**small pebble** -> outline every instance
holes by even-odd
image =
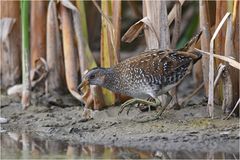
[[[83,118],[78,121],[79,122],[88,122],[86,121],[91,120],[87,118]]]
[[[0,129],[0,133],[3,133],[7,131],[1,128]]]
[[[82,129],[84,130],[88,130],[88,127],[87,126],[83,126]]]
[[[230,133],[230,131],[223,131],[225,132],[220,132],[220,135],[229,135]]]
[[[200,132],[197,131],[191,131],[193,132],[189,132],[189,134],[196,134]]]
[[[8,120],[6,118],[0,117],[0,124],[3,124],[8,122]]]
[[[92,127],[95,129],[99,129],[101,127],[97,124],[94,124]]]

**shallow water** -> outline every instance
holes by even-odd
[[[239,153],[233,153],[215,152],[209,151],[208,153],[198,152],[182,151],[184,150],[174,151],[147,151],[124,147],[120,147],[86,144],[77,144],[77,142],[56,141],[50,140],[44,140],[37,137],[29,133],[15,133],[9,132],[7,133],[1,133],[1,147],[0,145],[1,153],[1,159],[96,159],[100,158],[107,159],[151,159],[155,158],[172,159],[226,159],[239,159]]]

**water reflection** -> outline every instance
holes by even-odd
[[[30,134],[25,132],[20,134],[8,132],[9,133],[1,133],[1,159],[60,159],[98,159],[102,158],[107,159],[151,159],[155,158],[166,159],[239,159],[239,152],[237,155],[235,154],[216,152],[209,151],[209,153],[194,152],[184,151],[166,152],[158,151],[145,151],[139,150],[132,148],[126,148],[109,146],[95,145],[80,145],[72,144],[69,142],[60,141],[42,140],[38,138],[33,138]]]

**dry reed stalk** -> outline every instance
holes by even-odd
[[[77,8],[76,10],[72,10],[73,13],[74,27],[75,32],[77,40],[79,56],[80,66],[81,72],[81,76],[83,76],[85,71],[97,66],[91,51],[89,47],[88,40],[88,30],[86,18],[84,2],[80,1],[77,1]]]
[[[216,37],[223,25],[227,18],[229,17],[230,13],[227,13],[223,18],[220,23],[217,27],[210,41],[210,51],[211,55],[210,53],[209,66],[209,83],[208,100],[208,111],[211,118],[214,118],[214,60],[213,56],[214,52],[214,41]]]
[[[144,17],[148,17],[153,27],[153,31],[150,31],[152,30],[148,28],[144,29],[145,37],[148,49],[165,49],[170,48],[170,37],[168,24],[166,2],[164,1],[143,1],[143,6],[145,9]]]
[[[218,54],[224,54],[225,37],[226,35],[226,25],[224,25],[222,29],[219,32],[218,36],[216,37],[215,44],[215,52]],[[227,11],[228,2],[226,1],[216,1],[216,12],[215,27],[216,29],[216,25],[220,23],[221,20]],[[218,103],[222,101],[223,97],[222,98],[222,93],[223,89],[221,84],[216,88],[215,93],[215,97],[214,97],[216,102],[218,102]],[[217,58],[216,61],[216,65],[219,65],[221,63]]]
[[[109,20],[108,16],[112,16],[112,5],[111,1],[102,1],[101,4],[102,25],[101,30],[101,49],[100,53],[101,61],[101,66],[104,67],[110,67],[115,64],[117,60],[116,53],[115,42],[114,44],[115,36],[116,36],[115,33],[112,22]],[[115,98],[116,98],[114,93],[108,90],[103,88],[102,91],[103,89],[104,98],[106,105],[111,105],[115,103]]]
[[[210,38],[211,34],[214,30],[215,19],[216,5],[215,1],[204,1],[203,8],[202,6],[202,11],[204,10],[205,13],[202,13],[202,20],[200,20],[200,21],[204,20],[207,25],[208,26],[204,26],[209,29],[209,34],[208,36],[203,39],[207,39],[206,38],[209,40],[203,47],[206,49],[209,48]],[[208,75],[207,68],[205,72],[203,69],[204,68],[208,67],[208,60],[206,63],[205,61],[209,57],[203,57],[202,60],[198,61],[194,66],[194,72],[193,72],[196,82],[197,86],[201,84],[203,80],[205,83],[204,87],[205,91],[205,95],[207,95],[208,89],[208,83],[207,85],[208,79]],[[200,48],[201,46],[200,44],[204,43],[204,40],[203,41],[199,41],[197,44],[198,47],[196,48]],[[201,11],[198,13],[201,14]],[[204,77],[204,73],[205,75],[205,80]],[[203,29],[202,27],[201,29]],[[200,16],[201,18],[201,15]],[[208,50],[209,52],[209,49]],[[202,64],[203,63],[205,64]]]
[[[206,1],[200,0],[199,3],[200,22],[200,27],[203,32],[201,38],[201,49],[205,51],[209,51],[210,49],[210,45],[209,47],[211,34],[210,30],[210,26],[209,21],[207,17]],[[208,92],[208,82],[209,66],[208,67],[209,61],[209,57],[205,55],[203,55],[202,60],[202,65],[203,75],[204,83],[205,93],[207,96]]]
[[[174,6],[170,12],[169,11],[168,18],[168,25],[170,26],[174,19],[175,19],[176,15],[176,8],[182,8],[180,7],[184,4],[185,0],[179,0],[175,2],[177,3],[181,6],[174,5]]]
[[[47,62],[49,69],[49,75],[48,75],[46,83],[45,82],[46,88],[46,93],[51,92],[49,93],[58,92],[62,92],[67,89],[63,86],[66,86],[63,55],[63,51],[60,33],[58,19],[57,15],[56,2],[50,0],[48,8],[47,21],[47,46],[46,51],[47,55]]]
[[[35,68],[35,61],[41,57],[46,58],[46,25],[48,1],[31,1],[31,43],[31,68]]]
[[[232,21],[233,19],[233,33],[234,31],[233,37],[235,56],[236,60],[240,61],[240,29],[240,2],[237,0],[235,0],[234,3],[233,12],[233,16]],[[234,97],[234,101],[235,103],[240,95],[240,72],[233,69],[234,70],[230,70],[230,74],[233,74],[235,78],[234,79],[235,82],[233,82],[234,88],[233,86],[234,92],[233,90]],[[236,73],[231,73],[233,71]],[[238,90],[236,89],[239,88]],[[240,105],[239,106],[240,108]]]
[[[232,17],[234,18],[232,18],[233,24],[234,27],[236,24],[237,19],[238,15],[239,3],[239,1],[238,0],[234,0],[233,4],[234,2],[233,7],[232,15],[233,13]]]
[[[221,28],[221,32],[220,30],[217,37],[216,38],[214,46],[215,44],[215,51],[216,53],[220,53],[223,54],[224,52],[225,37],[226,31],[226,25],[224,25],[222,29]],[[216,1],[216,13],[215,28],[215,30],[217,26],[216,25],[218,25],[221,21],[224,15],[226,14],[227,10],[227,1]],[[217,65],[221,62],[217,60]]]
[[[112,14],[113,12],[112,18],[113,26],[115,33],[114,32],[115,36],[114,43],[116,51],[115,54],[115,60],[114,64],[115,64],[119,63],[120,59],[120,50],[121,34],[121,22],[122,6],[122,1],[118,0],[120,1],[112,1]],[[125,101],[127,97],[119,94],[115,94],[116,102],[116,103],[120,102],[120,103]]]
[[[223,93],[225,93],[223,99],[224,103],[222,104],[224,111],[226,110],[227,112],[231,110],[233,106],[237,101],[239,97],[238,90],[238,84],[239,86],[238,77],[238,70],[229,66],[225,72],[224,76],[223,77]],[[225,56],[230,57],[234,57],[232,58],[237,59],[237,56],[235,52],[234,43],[234,30],[232,16],[230,15],[227,21],[227,25],[225,43]]]
[[[77,60],[78,58],[75,50],[74,41],[74,34],[72,18],[71,11],[68,7],[69,7],[66,3],[68,2],[66,1],[61,1],[60,7],[60,11],[62,26],[63,47],[64,53],[65,72],[67,85],[68,89],[72,95],[80,101],[83,102],[82,96],[77,92],[78,79]]]
[[[175,11],[175,15],[174,26],[172,39],[171,44],[171,48],[176,48],[176,45],[180,35],[181,21],[182,8],[181,5],[180,1],[176,1],[174,7]]]
[[[223,84],[223,96],[222,109],[224,113],[230,113],[233,108],[233,97],[234,99],[233,94],[233,85],[231,77],[229,71],[229,67],[226,67],[224,71],[223,72],[222,80]]]
[[[20,81],[21,73],[21,45],[20,14],[20,2],[18,1],[0,1],[0,8],[1,12],[0,17],[1,18],[0,23],[0,31],[1,29],[0,36],[0,69],[0,89],[6,89],[10,86],[14,85]]]
[[[235,60],[231,59],[233,58],[228,57],[215,54],[213,54],[214,57],[221,60],[226,62],[233,67],[239,70],[240,70],[240,63]],[[196,48],[193,48],[197,51],[200,52],[209,56],[212,54],[209,52],[204,51]]]
[[[85,71],[94,67],[96,67],[96,63],[93,57],[88,44],[87,21],[86,23],[86,19],[84,2],[80,1],[76,1],[78,9],[72,10],[74,23],[74,27],[75,33],[77,40],[79,59],[82,78]],[[88,93],[84,98],[83,96],[83,100],[85,103],[85,108],[91,108],[97,110],[101,109],[105,105],[104,102],[102,92],[100,87],[96,86],[91,86],[91,87],[86,89],[88,90],[84,92]]]
[[[111,44],[113,51],[113,58],[112,58],[116,63],[117,59],[117,54],[115,46],[116,42],[115,43],[116,37],[115,39],[116,33],[116,32],[112,22],[109,18],[110,17],[112,17],[114,11],[113,8],[112,3],[114,2],[110,2],[106,3],[106,2],[101,3],[101,7],[105,9],[103,9],[101,10],[99,6],[95,0],[92,0],[93,3],[97,9],[101,14],[102,18],[102,22],[104,20],[106,21],[104,21],[108,32],[109,40]],[[103,7],[104,6],[106,7]]]
[[[181,8],[182,3],[180,1],[176,1],[174,6],[173,9],[175,9],[175,16],[174,23],[173,34],[171,44],[171,48],[176,48],[176,45],[180,35],[181,22],[182,6]],[[170,91],[171,93],[172,96],[173,94],[173,99],[170,103],[170,107],[173,107],[175,109],[180,109],[180,106],[178,102],[177,91],[177,87],[175,87]],[[171,11],[169,14],[170,15]],[[184,2],[183,0],[182,2]]]
[[[115,64],[119,62],[120,60],[120,47],[121,31],[121,20],[122,6],[122,2],[120,0],[118,1],[112,1],[112,19],[113,27],[115,32],[113,33],[115,34],[114,37],[115,38],[114,40],[115,50],[116,48],[115,57],[115,62],[114,62]]]
[[[238,13],[235,14],[237,14],[236,18],[236,22],[233,24],[235,24],[235,28],[239,28],[238,29],[238,30],[236,29],[235,38],[234,42],[235,42],[234,44],[236,48],[237,53],[236,51],[238,58],[239,63],[240,61],[240,44],[239,46],[240,42],[240,2],[236,0],[238,5],[237,4],[238,8]],[[239,84],[239,97],[240,95],[240,71],[238,72],[239,78],[238,76]],[[240,107],[240,103],[239,106],[237,107]]]
[[[203,81],[204,83],[203,71],[203,67],[202,60],[199,60],[193,67],[193,76],[195,83],[195,85],[196,87],[202,85]],[[209,2],[208,2],[204,5],[206,5],[206,10],[208,14],[209,12]],[[196,44],[196,48],[201,48],[201,44],[200,46],[201,41],[198,41]],[[183,24],[184,28],[188,27],[186,26],[186,22],[188,22],[187,20],[185,23],[185,26],[184,23]],[[209,23],[211,23],[210,18],[206,18],[209,19]],[[208,15],[207,13],[206,15]],[[209,25],[210,27],[210,24]]]

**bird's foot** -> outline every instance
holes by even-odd
[[[147,101],[147,100],[140,99],[134,98],[136,99],[131,99],[127,101],[121,105],[121,108],[118,114],[118,115],[121,114],[125,107],[126,108],[128,105],[129,107],[128,111],[127,109],[127,114],[128,114],[132,106],[133,105],[137,103],[141,103],[152,106],[156,106],[156,103]]]
[[[124,109],[125,108],[128,106],[129,106],[129,108],[127,112],[127,114],[128,114],[132,106],[133,100],[134,99],[131,99],[122,104],[119,112],[118,111],[118,115],[120,115]]]
[[[157,109],[157,106],[147,105],[140,103],[138,103],[137,106],[138,109],[139,107],[139,110],[143,112],[147,112],[152,111]],[[156,100],[154,98],[150,97],[146,100],[150,102],[154,102]]]
[[[156,106],[152,106],[148,105],[149,106],[143,105],[139,105],[138,107],[140,111],[145,112],[153,111],[157,109],[157,107]]]

